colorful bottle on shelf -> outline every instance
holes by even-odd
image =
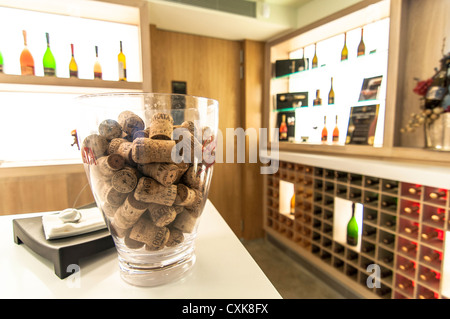
[[[69,65],[69,74],[71,78],[73,77],[78,78],[78,67],[74,57],[74,46],[75,45],[71,44],[71,59]]]
[[[318,90],[320,89],[316,90],[316,97],[313,101],[313,106],[318,106],[322,105],[322,99],[320,97],[320,90]]]
[[[431,192],[429,195],[430,198],[433,199],[442,199],[446,197],[446,191],[434,191],[436,192]]]
[[[24,49],[23,49],[20,57],[21,73],[23,75],[35,75],[35,69],[34,60],[31,53],[28,48],[27,45],[27,34],[25,30],[23,30],[24,45]]]
[[[119,81],[127,81],[126,62],[126,58],[123,52],[122,47],[122,41],[120,41],[120,51],[118,55],[118,65],[119,77]]]
[[[324,143],[326,143],[328,139],[328,131],[326,125],[326,116],[324,116],[324,125],[321,135],[321,141]]]
[[[352,246],[357,246],[359,238],[358,224],[357,223],[355,215],[355,203],[352,203],[352,215],[347,225],[347,244],[348,244]]]
[[[336,122],[335,127],[333,131],[332,139],[333,143],[337,144],[339,141],[339,136],[338,119],[338,115],[336,115]]]
[[[293,214],[295,213],[295,193],[294,193],[291,198],[290,203],[290,213]]]
[[[341,52],[341,61],[349,60],[348,59],[348,50],[346,41],[347,39],[347,33],[345,33],[344,36],[344,44],[343,48]]]
[[[287,125],[286,122],[286,116],[284,113],[282,116],[282,120],[279,129],[279,140],[282,141],[286,141],[288,137],[287,135],[288,131]]]
[[[3,73],[3,65],[4,61],[3,63],[3,57],[0,51],[0,73]]]
[[[314,69],[318,67],[318,63],[317,50],[317,44],[315,44],[315,47],[314,56],[312,60],[312,69]]]
[[[56,76],[56,62],[50,47],[49,38],[49,33],[45,33],[46,37],[47,47],[43,57],[44,76]]]
[[[361,56],[365,55],[365,46],[363,38],[364,28],[361,28],[361,39],[359,44],[358,47],[357,55],[358,57]]]
[[[331,77],[331,86],[328,96],[328,103],[329,105],[333,105],[335,102],[335,95],[333,85],[333,77]]]
[[[102,79],[102,70],[101,66],[99,62],[98,55],[98,46],[95,46],[96,62],[95,60],[94,67],[94,79]]]

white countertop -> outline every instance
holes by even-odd
[[[156,287],[135,287],[124,282],[120,277],[116,249],[112,248],[90,257],[80,260],[79,282],[75,280],[74,274],[62,280],[55,275],[52,263],[35,253],[23,244],[14,244],[12,220],[16,218],[23,218],[41,215],[45,213],[0,216],[0,250],[2,254],[0,261],[0,298],[134,298],[165,299],[280,299],[280,295],[209,200],[208,201],[200,222],[196,244],[196,263],[192,272],[186,277],[176,282]]]
[[[427,165],[402,161],[386,160],[352,157],[337,155],[325,155],[289,152],[279,151],[281,152],[261,153],[260,157],[312,166],[370,176],[410,183],[416,183],[428,186],[450,189],[450,166]]]

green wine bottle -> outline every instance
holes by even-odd
[[[46,32],[47,48],[43,57],[43,61],[44,73],[45,76],[55,76],[56,74],[56,63],[53,55],[50,48],[49,39],[49,34],[47,33]]]
[[[352,246],[357,246],[358,242],[358,225],[355,216],[355,203],[352,203],[352,216],[347,226],[347,244],[351,245]]]
[[[0,73],[3,73],[3,57],[0,51]]]

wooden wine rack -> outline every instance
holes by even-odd
[[[445,232],[450,230],[448,190],[368,176],[280,161],[280,167],[277,173],[265,176],[265,208],[264,227],[268,234],[288,242],[295,250],[317,258],[317,262],[328,264],[330,270],[340,272],[357,284],[366,287],[374,297],[389,299],[447,298],[442,295],[442,280]],[[348,246],[333,239],[334,197],[364,204],[363,222],[360,253]],[[295,202],[295,212],[291,214],[280,213],[280,180],[294,184]],[[379,287],[367,288],[367,279],[374,272],[368,272],[366,267],[371,264],[379,265],[381,272]],[[430,198],[430,193],[438,191],[444,192],[443,200]],[[428,240],[424,237],[430,231],[436,231],[439,237]],[[433,271],[437,277],[430,279],[426,278],[428,271]],[[415,188],[416,194],[410,194],[409,188]],[[432,252],[438,258],[429,260]],[[405,251],[412,244],[412,250]]]

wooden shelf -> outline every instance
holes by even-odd
[[[143,87],[143,82],[112,81],[93,79],[63,78],[53,77],[31,76],[13,75],[0,73],[0,91],[29,92],[41,92],[45,91],[58,92],[76,92],[86,90],[104,89],[119,90],[132,90],[141,91]]]
[[[283,161],[280,161],[279,171],[273,175],[265,175],[264,222],[264,228],[270,235],[284,243],[289,242],[287,246],[298,252],[305,252],[319,258],[312,259],[317,265],[340,273],[348,277],[347,284],[357,290],[364,288],[375,297],[388,298],[417,298],[428,289],[439,298],[443,298],[440,277],[444,270],[444,238],[427,240],[422,237],[423,233],[434,229],[444,234],[448,229],[448,220],[450,213],[449,188],[446,199],[438,203],[429,197],[429,193],[437,187],[413,184],[421,190],[420,195],[411,195],[408,190],[412,184],[390,178],[386,179],[374,174],[370,176],[348,172],[344,170],[333,170],[328,168]],[[342,233],[342,229],[335,229],[334,219],[338,218],[332,204],[326,204],[327,199],[341,198],[361,204],[366,193],[379,195],[376,204],[370,205],[365,204],[362,226],[362,230],[369,230],[369,235],[360,235],[361,251],[335,239],[336,232]],[[296,205],[293,219],[279,213],[280,202],[286,199],[277,187],[281,181],[293,182],[296,196]],[[366,268],[372,264],[379,265],[382,275],[380,281],[383,289],[367,288],[367,280],[371,274]],[[430,224],[426,207],[440,208],[445,218],[443,222]],[[412,217],[405,215],[402,211],[406,204],[410,204],[412,199],[419,208],[419,215]],[[426,281],[420,277],[430,269],[438,274],[438,279]],[[383,208],[382,201],[388,197],[396,200],[395,207]],[[441,256],[439,260],[428,261],[423,258],[432,252],[439,252]],[[400,270],[399,265],[408,261],[414,262],[415,267],[407,270]],[[417,233],[406,233],[405,226],[418,225]],[[400,288],[402,282],[411,280],[415,286],[405,289]],[[386,182],[397,182],[397,187],[391,191],[386,189]],[[403,251],[403,247],[411,242],[417,246],[412,251]],[[361,197],[352,199],[350,190],[361,190]],[[378,179],[377,186],[368,185],[368,180]],[[394,220],[395,224],[389,227],[384,224],[388,220]],[[313,194],[306,198],[301,195],[306,192]],[[338,193],[338,189],[347,189],[346,193]],[[304,180],[312,181],[305,186]],[[385,243],[385,239],[391,240]],[[380,296],[381,291],[385,292]]]

